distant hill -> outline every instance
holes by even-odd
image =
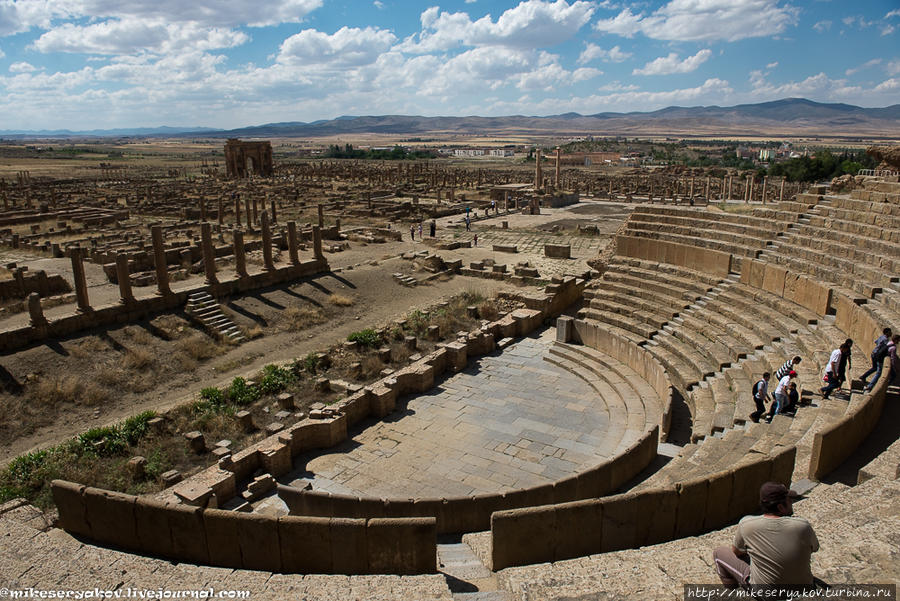
[[[723,107],[669,107],[655,111],[621,113],[607,112],[590,115],[571,113],[550,116],[456,117],[432,117],[395,115],[344,117],[307,123],[274,123],[214,133],[218,137],[317,137],[358,134],[385,134],[402,135],[449,134],[508,135],[512,134],[559,135],[646,135],[650,134],[688,136],[693,135],[781,135],[864,137],[900,137],[900,104],[882,108],[864,108],[846,104],[820,103],[801,98],[790,98],[770,102]]]
[[[650,112],[607,112],[590,115],[570,113],[547,116],[445,117],[391,115],[373,116],[342,116],[334,119],[309,122],[284,122],[227,130],[204,128],[145,128],[112,130],[19,132],[0,131],[1,137],[121,137],[128,136],[143,137],[162,136],[169,137],[242,138],[309,138],[346,135],[376,134],[397,135],[594,135],[749,136],[796,136],[888,138],[900,138],[900,104],[879,108],[865,108],[841,103],[820,103],[801,98],[789,98],[775,101],[726,107],[713,106],[681,107],[674,106]]]
[[[137,128],[103,129],[74,131],[66,129],[60,130],[0,130],[0,137],[13,138],[43,138],[52,137],[56,138],[75,137],[136,137],[159,136],[170,136],[188,132],[198,134],[207,134],[223,131],[219,129],[200,127],[174,127],[162,126],[151,128]]]

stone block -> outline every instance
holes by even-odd
[[[545,507],[533,507],[496,512],[491,516],[492,554],[492,570],[497,571],[508,567],[552,561],[555,553],[557,528],[556,505]]]
[[[259,446],[259,454],[261,466],[265,471],[277,477],[282,475],[290,471],[292,467],[292,455],[290,446],[277,441],[266,441]]]
[[[147,461],[145,457],[139,456],[135,456],[130,459],[127,464],[127,468],[133,479],[139,480],[144,478]]]
[[[173,557],[190,563],[205,564],[209,562],[209,556],[203,518],[204,509],[197,507],[190,507],[179,504],[169,503],[165,509],[171,537]]]
[[[277,397],[278,404],[282,409],[286,410],[291,411],[295,408],[294,403],[294,395],[289,393],[280,393]]]
[[[240,542],[240,535],[238,525],[244,514],[216,509],[207,509],[202,514],[207,546],[209,553],[209,563],[216,566],[238,569],[243,567]]]
[[[206,453],[206,447],[204,435],[198,431],[193,431],[184,434],[184,438],[188,441],[191,450],[198,454]]]
[[[566,245],[544,244],[544,256],[551,258],[558,258],[567,259],[571,258],[571,245]]]
[[[601,550],[603,503],[595,499],[589,499],[580,501],[566,503],[557,506],[556,517],[556,543],[553,558],[557,561],[599,553]]]
[[[332,544],[332,565],[333,573],[342,574],[360,574],[367,573],[368,567],[367,535],[366,520],[350,518],[330,518],[330,532]]]
[[[169,558],[176,558],[172,540],[168,513],[166,504],[153,499],[145,498],[138,498],[135,503],[135,515],[136,531],[139,548],[146,553]]]
[[[53,500],[59,514],[60,527],[71,533],[91,537],[91,528],[87,519],[86,506],[83,494],[86,487],[82,485],[60,480],[54,480],[50,483]]]
[[[601,552],[632,548],[638,543],[637,533],[637,525],[638,519],[644,520],[647,516],[638,516],[637,512],[639,505],[635,498],[641,493],[632,492],[608,497],[603,499],[603,509],[601,533]]]
[[[330,525],[330,518],[283,516],[278,518],[278,533],[283,573],[326,574],[332,573],[333,568],[332,559],[333,554]]]
[[[702,532],[705,519],[709,483],[707,478],[703,478],[675,484],[678,495],[678,500],[675,530],[674,537],[679,538],[696,535]]]
[[[574,319],[570,316],[562,316],[557,319],[556,341],[566,343],[573,340],[574,328]]]
[[[368,520],[366,535],[368,562],[368,573],[377,574],[420,574],[433,573],[436,568],[436,519],[432,518],[401,518],[385,519],[375,518]]]
[[[255,426],[253,422],[252,415],[249,411],[243,410],[235,414],[235,416],[238,420],[242,428],[246,432],[251,432],[255,430]]]
[[[182,475],[180,471],[174,469],[165,472],[160,475],[160,478],[165,488],[178,483],[182,480]]]
[[[84,497],[87,521],[91,528],[90,537],[95,540],[129,549],[137,548],[137,538],[134,508],[135,497],[116,492],[87,487],[84,491]]]

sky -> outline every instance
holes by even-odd
[[[655,0],[640,2],[565,0],[359,0],[0,0],[0,130],[87,129],[169,126],[232,128],[276,122],[327,120],[344,115],[542,115],[656,110],[668,106],[731,105],[797,97],[877,108],[900,103],[900,0]]]

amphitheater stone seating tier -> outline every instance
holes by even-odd
[[[603,598],[611,599],[640,598],[679,601],[684,599],[683,585],[693,583],[716,583],[717,579],[712,564],[712,551],[716,546],[729,543],[734,537],[734,525],[699,536],[683,538],[666,543],[555,562],[505,569],[498,573],[499,584],[516,601],[539,599],[551,601]],[[900,579],[900,565],[896,560],[897,547],[896,532],[900,531],[900,481],[876,478],[852,489],[842,484],[816,486],[806,499],[795,504],[795,513],[811,521],[820,542],[820,549],[812,558],[813,574],[834,586],[844,583],[897,583]],[[477,549],[491,542],[483,534],[467,535],[465,541]]]

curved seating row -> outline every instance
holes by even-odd
[[[607,461],[583,472],[552,483],[525,489],[463,497],[410,499],[361,497],[306,490],[288,486],[278,486],[278,495],[287,505],[291,515],[366,518],[396,516],[427,516],[436,518],[438,533],[469,532],[488,529],[494,513],[504,510],[602,497],[617,489],[644,469],[656,456],[660,430],[668,428],[671,410],[671,389],[662,367],[643,349],[622,338],[606,346],[605,354],[590,348],[557,343],[546,359],[578,374],[595,387],[610,408],[610,420],[621,420],[613,436],[600,443],[612,457]],[[590,338],[594,331],[575,322],[578,338]]]

